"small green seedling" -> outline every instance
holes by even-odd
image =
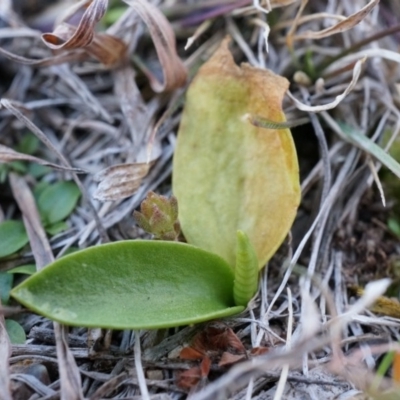
[[[139,226],[145,231],[154,235],[154,239],[161,240],[178,240],[180,233],[180,225],[178,219],[178,206],[177,199],[173,196],[169,199],[164,196],[157,195],[153,192],[149,192],[146,198],[141,205],[141,212],[135,211],[134,216]]]
[[[75,326],[97,327],[121,329],[151,329],[173,327],[230,316],[242,312],[257,291],[259,271],[271,257],[287,235],[295,216],[300,199],[299,173],[295,147],[281,105],[284,94],[289,84],[287,80],[268,71],[255,68],[246,64],[239,67],[235,64],[228,48],[228,42],[224,41],[219,50],[200,70],[188,91],[174,156],[173,173],[173,191],[179,202],[179,224],[177,201],[150,193],[135,216],[140,226],[155,236],[153,241],[124,241],[92,247],[61,258],[26,280],[12,291],[12,296],[30,309],[59,322]],[[274,121],[274,125],[260,126],[252,124],[253,116],[263,121]],[[188,244],[177,242],[181,230]]]

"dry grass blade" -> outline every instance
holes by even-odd
[[[5,323],[4,316],[0,314],[0,387],[1,393],[0,395],[2,400],[12,400],[11,390],[10,383],[10,371],[8,366],[11,353],[11,349],[9,337],[5,327]]]
[[[315,112],[320,112],[332,109],[336,107],[339,103],[343,101],[346,97],[354,88],[357,83],[359,78],[362,71],[362,66],[365,61],[365,57],[364,59],[358,60],[355,66],[354,66],[352,79],[351,81],[343,93],[337,96],[336,96],[335,100],[327,104],[315,106],[311,106],[303,103],[296,99],[290,91],[287,92],[287,94],[294,103],[299,110],[303,111],[317,113]]]
[[[114,71],[115,82],[114,83],[114,91],[120,104],[121,110],[124,116],[130,131],[132,144],[131,152],[134,153],[135,159],[140,150],[140,147],[143,143],[144,137],[149,123],[148,110],[135,81],[135,74],[133,69],[129,65],[125,64]]]
[[[51,57],[40,59],[33,59],[18,55],[8,51],[0,47],[0,54],[1,54],[8,59],[21,64],[33,66],[39,66],[43,67],[47,66],[63,64],[64,63],[74,61],[82,61],[87,58],[87,54],[83,51],[79,52],[75,51],[61,54]]]
[[[370,2],[357,12],[351,15],[345,19],[330,27],[323,30],[317,32],[309,31],[294,36],[292,40],[315,39],[320,39],[324,38],[340,33],[347,31],[351,29],[365,19],[365,18],[379,2],[381,0],[371,0]]]
[[[175,89],[184,85],[187,78],[187,72],[185,67],[177,54],[175,40],[175,35],[169,22],[157,7],[144,0],[124,0],[128,5],[135,9],[135,10],[146,24],[149,30],[163,70],[164,76],[164,82],[160,82],[155,76],[149,76],[150,84],[155,92],[161,92]]]
[[[53,254],[45,232],[41,222],[40,216],[36,206],[34,198],[27,184],[24,179],[12,173],[10,176],[10,182],[14,197],[23,214],[23,218],[30,242],[36,263],[38,269],[42,269],[54,260]],[[83,400],[83,395],[81,385],[80,374],[74,358],[68,347],[66,338],[66,328],[57,323],[54,323],[55,334],[60,377],[61,383],[61,400]]]
[[[33,162],[41,165],[50,167],[58,170],[67,171],[72,171],[76,173],[85,173],[85,171],[81,169],[63,166],[51,163],[45,160],[30,155],[17,152],[10,148],[4,145],[0,145],[0,163],[8,163],[14,161],[24,161]]]
[[[270,4],[272,9],[275,8],[287,6],[292,4],[298,1],[299,0],[270,0]]]

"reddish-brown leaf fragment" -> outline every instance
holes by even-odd
[[[219,326],[213,326],[209,326],[197,335],[195,337],[192,344],[192,347],[201,353],[205,354],[218,351],[218,352],[231,350],[235,350],[240,353],[245,353],[246,351],[243,345],[240,340],[232,330],[232,329],[223,325]]]
[[[393,372],[392,374],[394,382],[400,384],[400,352],[395,352],[394,356],[393,365]]]
[[[205,356],[202,361],[200,365],[200,373],[202,378],[207,378],[210,371],[211,365],[211,360],[209,357]]]
[[[223,367],[232,365],[236,363],[245,359],[246,359],[246,356],[243,354],[236,355],[228,352],[224,352],[221,357],[220,362],[219,360],[218,366]]]
[[[182,349],[179,356],[181,359],[188,360],[199,360],[203,358],[204,356],[205,355],[201,352],[191,347],[186,347]]]
[[[185,390],[189,390],[195,387],[200,381],[202,376],[201,373],[200,367],[193,367],[188,370],[182,372],[178,372],[177,374],[176,381],[176,385],[181,388]]]
[[[262,347],[256,347],[252,349],[251,348],[250,355],[253,356],[257,356],[265,354],[270,351],[270,349],[266,347]]]

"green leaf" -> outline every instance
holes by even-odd
[[[374,157],[384,165],[398,177],[400,178],[400,164],[390,155],[386,152],[369,138],[352,127],[344,123],[338,123],[344,135],[345,139],[349,140],[363,150]]]
[[[26,335],[24,330],[21,325],[17,322],[13,320],[9,319],[5,319],[5,327],[10,339],[12,345],[13,344],[25,344],[26,340]]]
[[[0,223],[0,258],[5,257],[12,254],[16,252],[25,246],[29,241],[24,225],[22,221],[8,220]]]
[[[53,236],[61,232],[66,230],[69,226],[68,225],[65,221],[61,221],[54,224],[45,227],[46,232],[50,235]]]
[[[73,211],[81,194],[79,188],[72,182],[59,182],[49,186],[41,191],[38,197],[38,209],[45,223],[50,225],[63,220]]]
[[[7,271],[7,273],[12,274],[17,274],[15,273],[22,274],[33,275],[36,271],[36,265],[32,264],[26,264],[28,265],[23,265],[19,266]]]
[[[400,237],[400,225],[399,221],[395,218],[389,218],[389,219],[387,223],[388,229],[396,235]]]
[[[51,168],[46,166],[35,163],[29,163],[28,166],[28,173],[34,177],[34,178],[38,179],[51,172]]]
[[[4,305],[8,304],[10,296],[10,292],[13,284],[13,275],[9,274],[6,272],[0,272],[0,295],[1,303]]]
[[[103,18],[103,22],[108,26],[112,25],[115,22],[121,17],[126,10],[126,7],[122,6],[118,6],[120,7],[114,7],[110,8],[104,16]]]
[[[18,161],[13,161],[9,163],[9,167],[16,172],[23,174],[26,173],[27,169],[26,163],[22,161],[16,160]]]
[[[228,316],[241,312],[244,307],[235,307],[233,299],[233,270],[218,256],[186,244],[176,242],[150,241],[122,241],[89,248],[61,258],[29,278],[12,290],[12,296],[25,306],[49,318],[68,325],[117,329],[151,329],[171,327],[195,323]]]
[[[33,155],[38,149],[40,144],[40,140],[33,133],[29,132],[25,133],[27,134],[24,134],[21,140],[16,149],[18,151],[25,154]]]
[[[36,200],[36,202],[44,190],[49,188],[50,186],[51,188],[51,184],[44,180],[43,180],[36,184],[33,190],[33,194]]]
[[[289,83],[286,79],[266,70],[253,67],[247,64],[236,65],[228,48],[228,42],[224,41],[222,45],[207,63],[202,66],[189,88],[178,135],[173,164],[173,192],[178,200],[180,221],[183,234],[189,243],[222,256],[231,266],[235,266],[236,246],[236,234],[239,229],[248,235],[255,249],[260,269],[276,251],[286,236],[294,220],[300,200],[299,172],[296,151],[290,131],[286,129],[267,129],[251,124],[252,116],[278,123],[285,123],[285,116],[282,109],[282,100]]]

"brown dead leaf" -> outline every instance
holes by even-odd
[[[228,352],[224,352],[221,357],[220,362],[219,360],[218,366],[223,367],[229,366],[234,364],[238,362],[246,359],[246,357],[244,354],[236,355]]]
[[[184,347],[181,351],[179,356],[181,359],[188,360],[199,360],[203,358],[205,354],[191,347]]]
[[[94,180],[100,182],[93,196],[100,201],[109,201],[122,199],[131,196],[139,187],[143,179],[148,173],[153,163],[131,163],[129,164],[120,164],[112,166],[101,171],[94,176]]]
[[[87,54],[93,57],[108,67],[113,66],[119,62],[123,62],[126,58],[127,46],[121,39],[107,34],[94,32],[90,43],[86,45],[82,45],[78,42],[74,43],[75,47],[69,48],[69,45],[64,48],[61,44],[59,49],[66,50],[84,49]],[[69,39],[75,35],[76,31],[76,27],[73,26],[66,23],[62,23],[56,27],[53,33],[51,34],[58,38],[58,40],[64,39],[64,44],[69,43]]]
[[[260,347],[256,347],[251,350],[250,353],[251,356],[257,356],[265,354],[270,351],[270,349],[266,347],[262,347],[262,346]]]
[[[187,78],[187,72],[184,65],[178,56],[176,50],[175,35],[169,22],[157,7],[144,0],[124,0],[124,2],[133,8],[139,15],[148,27],[151,36],[163,70],[164,78],[164,82],[160,82],[154,75],[148,75],[149,80],[152,87],[155,92],[161,92],[175,89],[184,85]]]
[[[120,39],[107,34],[95,32],[95,25],[103,16],[107,8],[108,0],[96,0],[86,2],[89,5],[83,14],[78,27],[73,26],[65,22],[61,22],[52,33],[44,33],[41,38],[47,46],[54,50],[71,50],[82,49],[105,65],[111,66],[126,59],[127,45]],[[76,6],[71,7],[72,12],[76,12]]]
[[[315,39],[320,39],[325,38],[332,35],[344,32],[351,29],[362,21],[371,11],[379,2],[379,0],[371,0],[370,2],[357,12],[351,15],[345,19],[330,27],[320,31],[307,31],[303,33],[294,36],[292,40]]]
[[[68,39],[63,35],[57,34],[57,30],[52,33],[44,33],[41,38],[48,47],[54,50],[67,50],[85,47],[89,45],[92,41],[94,36],[94,30],[95,26],[105,14],[108,4],[108,0],[90,0],[89,5],[83,15],[78,26],[73,34]]]
[[[231,328],[224,326],[220,326],[210,325],[197,335],[195,337],[193,341],[192,347],[196,350],[203,354],[207,354],[211,352],[219,352],[223,351],[234,350],[240,353],[245,353],[246,351],[243,345],[240,340],[232,330]]]
[[[200,367],[195,366],[185,371],[181,371],[177,373],[176,380],[176,385],[181,388],[185,390],[190,390],[196,386],[200,381],[202,376]]]
[[[54,164],[42,159],[29,155],[17,152],[10,148],[4,145],[0,145],[0,163],[9,163],[13,161],[27,161],[36,163],[41,165],[50,167],[56,169],[66,171],[72,171],[78,173],[84,173],[85,171],[77,168],[67,167]]]
[[[395,352],[394,356],[393,365],[393,372],[392,374],[394,382],[399,383],[400,383],[400,352]]]
[[[211,365],[211,360],[209,357],[205,356],[202,361],[200,365],[200,373],[202,378],[207,378],[210,371]]]
[[[176,385],[181,388],[185,390],[191,390],[197,386],[200,382],[208,377],[211,367],[211,360],[208,356],[204,356],[199,366],[193,367],[188,370],[178,372],[176,378]]]

